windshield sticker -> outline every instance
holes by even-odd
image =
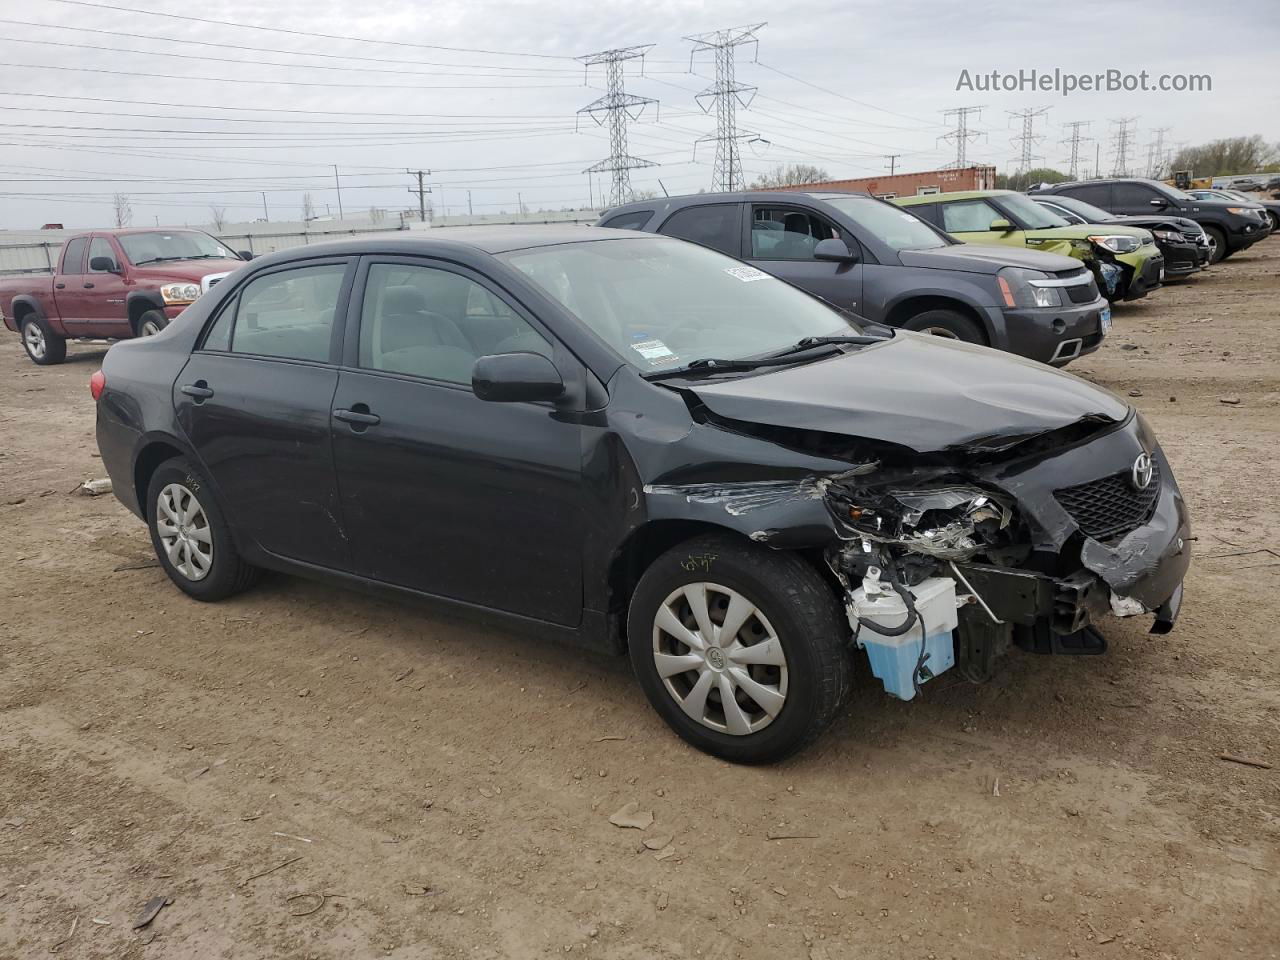
[[[641,355],[651,365],[665,364],[678,358],[666,345],[662,340],[654,339],[632,344],[631,348]]]
[[[751,282],[759,280],[769,279],[770,275],[755,268],[743,265],[724,269],[726,273],[738,279],[743,282]]]

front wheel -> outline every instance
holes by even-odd
[[[1221,229],[1210,226],[1202,227],[1210,242],[1210,252],[1209,263],[1214,264],[1218,263],[1229,255],[1226,244],[1226,237]]]
[[[658,558],[643,575],[632,597],[628,618],[629,651],[634,670],[651,704],[677,734],[698,749],[737,763],[775,762],[805,747],[831,724],[849,689],[852,667],[844,639],[847,632],[833,588],[798,555],[774,551],[727,535],[707,535],[672,549]]]
[[[52,365],[62,363],[66,357],[66,339],[56,334],[45,319],[38,317],[29,317],[21,323],[21,335],[24,348],[29,358],[38,365]]]
[[[902,325],[904,329],[931,334],[939,337],[977,344],[986,344],[986,339],[978,325],[969,318],[956,311],[943,309],[925,311],[911,318]]]
[[[157,310],[149,310],[140,315],[136,324],[136,332],[139,337],[145,337],[157,334],[169,324],[169,319],[161,312]]]
[[[240,558],[224,518],[210,488],[198,471],[183,457],[167,460],[157,468],[149,483],[146,502],[148,523],[154,550],[167,575],[180,589],[197,600],[210,602],[220,600],[246,589],[256,581],[259,571]]]

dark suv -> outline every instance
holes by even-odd
[[[1213,249],[1210,262],[1215,263],[1265,238],[1270,232],[1270,223],[1261,205],[1242,201],[1237,202],[1196,198],[1185,192],[1162,182],[1148,179],[1105,179],[1048,185],[1034,191],[1032,195],[1061,195],[1077,198],[1114,214],[1133,215],[1154,213],[1187,218],[1198,222],[1210,238]]]
[[[960,242],[913,214],[863,193],[761,191],[665,198],[629,204],[605,212],[598,225],[655,232],[695,242],[743,260],[814,295],[875,322],[986,345],[1059,366],[1098,347],[1110,326],[1110,310],[1088,270],[1071,258],[1035,251]]]

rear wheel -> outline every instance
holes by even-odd
[[[37,365],[50,365],[62,363],[66,356],[66,339],[55,333],[45,319],[35,316],[30,316],[21,323],[22,342],[29,357]]]
[[[629,651],[634,670],[651,704],[677,734],[699,749],[736,763],[768,763],[784,758],[808,745],[832,722],[849,689],[852,665],[843,640],[848,631],[832,588],[800,556],[771,550],[723,534],[694,539],[661,555],[643,575],[632,598],[628,618]]]
[[[1228,255],[1225,235],[1219,228],[1206,225],[1203,229],[1209,238],[1210,244],[1210,264],[1217,264]]]
[[[197,470],[183,457],[167,460],[157,468],[149,483],[146,502],[148,524],[154,549],[162,567],[174,583],[187,594],[200,601],[217,601],[245,590],[257,580],[259,571],[241,559],[210,487]]]
[[[916,315],[903,324],[904,329],[926,333],[944,338],[977,344],[986,344],[986,337],[975,322],[957,311],[942,309],[924,311]]]
[[[170,321],[160,310],[149,310],[140,315],[135,325],[135,329],[138,337],[147,337],[158,333],[168,325]]]

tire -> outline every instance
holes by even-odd
[[[29,316],[21,322],[21,338],[29,359],[38,365],[52,365],[64,362],[66,355],[66,339],[53,331],[47,320],[37,316]]]
[[[912,317],[901,326],[905,329],[920,332],[927,332],[933,335],[975,344],[985,345],[987,340],[983,332],[975,322],[957,311],[942,309],[925,311]]]
[[[169,324],[170,320],[160,310],[148,310],[140,315],[135,323],[135,336],[140,337],[150,336],[161,331]]]
[[[1274,236],[1278,233],[1280,233],[1280,214],[1269,211],[1268,212],[1272,226],[1272,236]]]
[[[629,654],[639,682],[654,709],[681,738],[699,749],[732,762],[754,764],[775,762],[804,748],[832,723],[850,688],[852,661],[845,640],[849,631],[833,588],[799,556],[769,549],[729,535],[706,535],[664,552],[643,574],[632,597],[628,617]],[[685,590],[703,598],[712,631],[718,631],[737,601],[752,607],[730,645],[703,648],[715,653],[699,653],[695,648],[703,636]],[[727,701],[737,706],[732,712],[723,708]],[[695,643],[676,642],[678,634]]]
[[[1226,245],[1226,237],[1221,229],[1211,226],[1203,226],[1204,230],[1213,245],[1209,261],[1210,265],[1218,263],[1229,255]]]
[[[207,481],[185,458],[179,457],[164,462],[155,471],[148,485],[146,504],[147,521],[153,546],[161,566],[179,589],[198,600],[208,602],[221,600],[247,589],[259,578],[260,571],[240,559],[226,521]]]

